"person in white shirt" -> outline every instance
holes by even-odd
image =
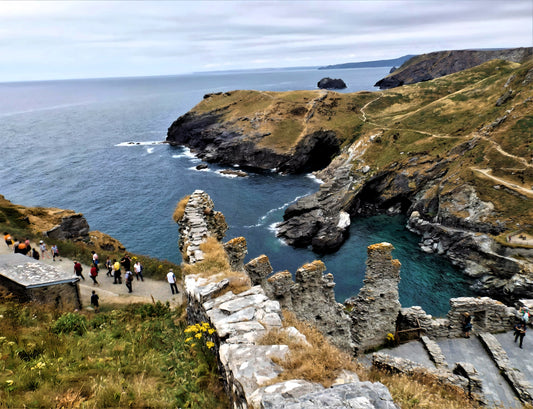
[[[177,287],[175,274],[174,274],[172,269],[170,269],[168,274],[167,275],[167,280],[170,286],[173,295],[174,294],[178,294],[179,292]]]

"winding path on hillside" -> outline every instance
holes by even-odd
[[[477,132],[472,134],[463,136],[439,135],[431,132],[407,128],[395,128],[384,126],[378,123],[368,120],[365,111],[366,108],[374,102],[380,99],[382,95],[370,101],[361,108],[362,120],[383,130],[394,131],[403,131],[414,132],[425,135],[432,138],[455,139],[464,139],[466,140],[474,138],[482,139],[492,145],[497,152],[506,157],[512,158],[520,163],[527,168],[533,167],[533,164],[528,163],[526,158],[512,154],[506,151],[495,141]],[[474,172],[494,181],[518,193],[530,198],[533,198],[533,188],[520,186],[514,182],[504,178],[491,175],[492,169],[483,169],[472,167],[471,168]],[[515,169],[520,171],[525,169]]]

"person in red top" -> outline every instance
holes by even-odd
[[[74,261],[74,271],[76,275],[77,276],[81,277],[84,281],[85,279],[83,275],[82,272],[83,269],[81,265],[78,261]]]
[[[97,265],[93,263],[90,272],[90,276],[93,281],[94,286],[95,285],[98,285],[96,278],[98,274],[98,270]]]

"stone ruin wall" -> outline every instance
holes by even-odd
[[[282,359],[290,353],[288,345],[259,345],[258,340],[268,331],[274,329],[282,331],[299,342],[306,343],[305,336],[293,327],[283,328],[280,302],[269,297],[261,285],[255,285],[250,289],[237,295],[229,291],[220,295],[229,284],[229,280],[208,279],[190,275],[184,278],[187,297],[187,315],[190,323],[207,323],[217,331],[210,336],[215,344],[213,349],[218,359],[219,371],[223,379],[232,407],[236,409],[255,408],[269,409],[274,408],[301,409],[331,406],[336,407],[355,407],[365,409],[397,409],[387,388],[379,383],[361,382],[355,373],[343,371],[329,389],[319,384],[297,379],[275,383],[275,378],[284,370],[272,359]],[[332,282],[328,279],[324,282],[319,279],[325,267],[320,263],[312,263],[298,273],[297,282],[305,282],[308,278],[316,287],[318,292],[324,292],[323,298],[332,297]],[[244,268],[243,262],[247,244],[242,237],[230,241],[224,245],[232,266]],[[191,241],[199,237],[206,237],[211,234],[207,226],[193,217],[184,220],[194,220],[195,228],[179,229],[190,234],[183,237],[184,251],[191,249]],[[205,197],[191,197],[188,207],[205,202]],[[262,258],[254,264],[269,267],[268,258]],[[202,259],[193,251],[191,264]],[[186,208],[186,214],[197,215],[201,212]],[[293,282],[295,293],[298,300],[298,285]],[[310,294],[301,288],[304,298]],[[197,196],[204,196],[199,191]]]
[[[306,264],[297,270],[294,281],[289,271],[274,273],[267,256],[262,255],[244,265],[246,242],[244,238],[237,238],[223,244],[233,269],[248,272],[253,288],[238,295],[229,292],[217,298],[217,294],[228,284],[227,280],[213,282],[188,275],[184,280],[188,299],[187,313],[190,322],[209,322],[212,327],[217,329],[216,348],[220,371],[226,381],[226,388],[235,408],[314,407],[303,404],[314,399],[333,399],[338,404],[342,388],[336,387],[324,390],[323,386],[299,380],[289,381],[264,387],[264,383],[275,378],[282,368],[272,362],[272,357],[283,358],[288,352],[288,347],[257,345],[256,341],[270,328],[281,328],[281,308],[292,310],[299,319],[312,322],[338,347],[356,353],[384,344],[388,332],[394,334],[397,322],[401,328],[420,328],[425,335],[426,345],[431,342],[429,338],[462,336],[463,312],[472,313],[474,331],[496,332],[510,329],[518,316],[517,310],[487,297],[476,298],[470,297],[450,299],[450,310],[446,318],[434,318],[419,307],[402,308],[398,300],[398,289],[400,262],[391,258],[392,245],[384,243],[369,246],[364,285],[359,294],[347,301],[346,308],[335,301],[333,275],[324,273],[325,267],[321,261]],[[215,235],[219,240],[227,227],[221,213],[214,218],[213,204],[208,195],[201,191],[195,191],[190,200],[180,225],[180,249],[186,252],[191,264],[202,259],[198,244],[208,236]],[[452,384],[472,390],[477,383],[476,373],[464,365],[450,372],[436,373],[437,378],[449,377]],[[344,374],[336,381],[362,393],[359,397],[365,398],[355,374]],[[376,366],[395,368],[389,358],[374,358]],[[305,343],[303,336],[295,328],[285,329]],[[409,367],[413,363],[400,363],[398,367]],[[385,395],[386,388],[379,384],[378,389]],[[212,217],[210,224],[200,219]],[[395,405],[385,397],[386,405]],[[392,407],[396,406],[367,406],[362,407]],[[208,224],[213,228],[214,234],[209,231]],[[374,387],[364,386],[363,391]]]

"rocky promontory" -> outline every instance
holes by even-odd
[[[209,94],[191,111],[177,119],[169,128],[166,141],[172,145],[187,146],[206,162],[215,162],[228,165],[236,165],[258,170],[275,170],[285,173],[297,173],[314,171],[325,167],[339,151],[340,143],[334,131],[314,127],[310,121],[316,110],[321,108],[329,94],[318,92],[295,92],[296,95],[306,95],[309,102],[303,106],[294,103],[288,98],[284,98],[275,93],[251,91],[235,91],[221,94]],[[242,106],[244,110],[234,109]]]
[[[392,71],[390,75],[378,81],[374,86],[384,89],[388,89],[408,84],[412,84],[437,78],[477,66],[485,62],[496,59],[505,60],[520,63],[529,59],[533,54],[533,47],[521,48],[498,50],[459,50],[434,52],[413,57],[404,63],[399,69]]]

